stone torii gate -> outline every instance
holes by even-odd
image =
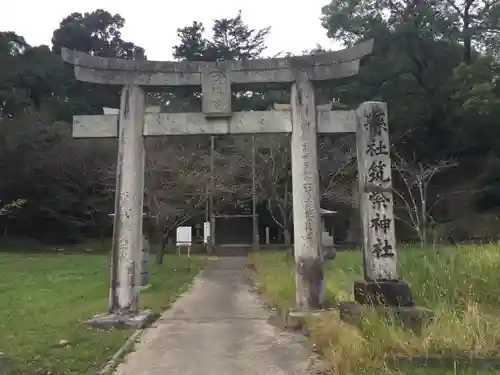
[[[321,309],[323,302],[323,283],[320,202],[317,153],[317,134],[357,132],[358,142],[380,142],[381,151],[373,155],[372,146],[358,143],[358,159],[364,240],[365,280],[355,287],[363,293],[371,291],[369,285],[381,281],[399,285],[397,274],[390,174],[390,160],[388,154],[387,111],[384,103],[365,103],[356,111],[331,111],[331,106],[316,106],[313,82],[338,79],[358,75],[361,58],[371,53],[374,41],[366,41],[348,49],[308,56],[241,61],[211,62],[170,62],[138,61],[96,57],[62,48],[62,58],[73,65],[76,79],[86,82],[122,86],[119,115],[73,116],[73,134],[74,138],[105,137],[119,137],[113,250],[117,255],[117,285],[112,286],[108,315],[96,317],[96,322],[142,325],[148,321],[150,312],[139,312],[140,241],[142,233],[142,220],[145,152],[144,137],[198,134],[217,135],[224,134],[291,133],[294,241],[296,268],[296,303],[299,310]],[[202,86],[202,113],[145,113],[145,87],[155,90],[174,86]],[[231,112],[231,88],[245,89],[254,84],[277,84],[291,85],[291,105],[276,105],[274,111]],[[365,185],[382,187],[383,206],[367,210],[370,191]],[[365,120],[375,117],[385,124],[376,128],[382,131],[375,132]],[[384,225],[372,226],[374,218],[382,220],[380,214],[385,218]],[[376,173],[372,169],[378,165]]]

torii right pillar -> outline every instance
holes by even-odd
[[[356,110],[357,122],[357,145],[359,196],[363,240],[364,280],[355,282],[354,289],[355,301],[361,304],[401,307],[410,307],[414,305],[410,286],[398,277],[398,272],[393,202],[390,149],[388,127],[387,104],[380,102],[365,102]]]

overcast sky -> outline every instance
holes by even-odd
[[[145,48],[149,60],[171,60],[172,46],[177,44],[176,29],[188,25],[194,20],[202,21],[207,29],[211,26],[214,19],[225,17],[234,17],[241,8],[244,21],[251,27],[256,29],[271,26],[271,33],[267,40],[268,49],[263,54],[270,56],[280,52],[290,52],[298,54],[319,44],[326,48],[339,49],[339,45],[327,38],[320,22],[321,8],[330,0],[307,0],[303,1],[275,0],[185,0],[178,1],[168,0],[159,1],[109,0],[88,0],[82,1],[60,0],[14,0],[4,2],[0,15],[0,31],[13,31],[24,37],[30,45],[50,44],[52,34],[62,19],[73,12],[87,12],[101,8],[112,13],[118,13],[127,20],[122,37]]]

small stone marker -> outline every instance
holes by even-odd
[[[206,245],[208,241],[208,239],[210,236],[210,223],[209,221],[205,221],[203,225],[203,240]]]
[[[336,256],[334,239],[333,235],[331,235],[329,230],[327,230],[326,221],[326,216],[334,215],[338,212],[324,209],[321,209],[322,223],[323,224],[322,229],[322,241],[324,258],[329,260],[335,259]]]

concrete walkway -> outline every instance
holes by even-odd
[[[117,368],[116,375],[300,375],[312,373],[310,355],[306,347],[302,336],[280,330],[267,322],[271,314],[260,304],[256,295],[251,292],[249,284],[245,281],[243,268],[245,263],[245,258],[221,258],[196,278],[193,287],[173,305],[171,309],[164,313],[157,323],[143,334],[140,342]]]

